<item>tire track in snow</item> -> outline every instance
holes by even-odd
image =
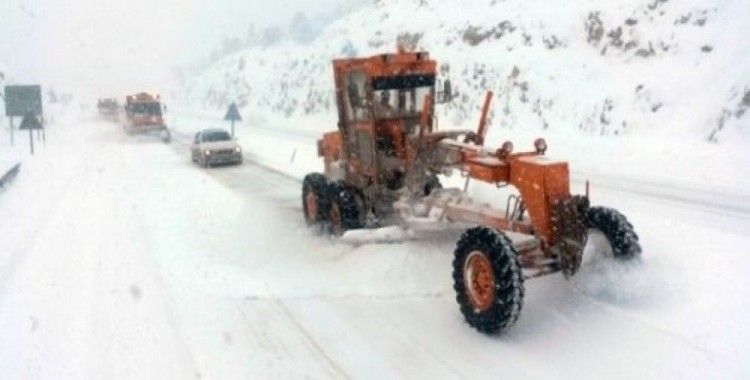
[[[585,298],[599,309],[622,318],[630,320],[640,325],[661,335],[680,342],[702,353],[708,359],[713,360],[714,354],[711,350],[698,344],[690,339],[690,337],[683,335],[664,326],[660,326],[655,324],[646,318],[640,316],[621,307],[614,306],[601,301],[592,296],[587,294],[574,284],[572,284],[577,294]]]
[[[4,262],[0,269],[0,294],[4,293],[6,288],[10,282],[16,269],[21,266],[26,258],[26,253],[30,251],[37,242],[37,238],[42,231],[48,229],[53,216],[57,214],[64,205],[63,200],[69,197],[74,184],[81,174],[75,171],[66,173],[51,179],[48,187],[59,190],[51,193],[55,196],[45,198],[46,201],[42,209],[37,209],[33,217],[33,221],[26,220],[23,225],[34,225],[29,232],[27,228],[23,228],[22,233],[16,237],[22,239],[20,243],[9,253],[9,257],[3,257]],[[40,168],[39,162],[34,165],[27,165],[26,174],[21,174],[22,177]],[[88,157],[92,148],[89,148],[86,154],[81,154],[79,159],[75,161],[74,167],[84,163],[83,157]],[[8,198],[4,198],[4,202],[9,202]]]
[[[324,359],[328,365],[335,370],[336,374],[346,379],[350,378],[342,368],[329,356],[312,336],[300,323],[297,319],[291,312],[287,306],[280,299],[276,299],[275,302],[288,320],[292,322],[293,324],[303,336],[305,336],[308,341]]]
[[[246,336],[249,342],[257,345],[264,351],[273,353],[283,351],[284,360],[295,361],[296,365],[305,366],[299,361],[305,359],[297,356],[298,352],[293,352],[288,349],[301,347],[297,344],[295,337],[301,339],[302,344],[308,350],[311,358],[316,358],[315,362],[321,365],[327,374],[332,378],[350,379],[349,375],[326,353],[317,341],[301,324],[281,300],[277,298],[267,298],[268,304],[273,310],[274,314],[281,314],[282,318],[275,318],[274,322],[284,324],[288,328],[283,330],[293,333],[291,337],[280,334],[270,336],[264,333],[258,334],[258,326],[252,322],[250,315],[244,310],[242,302],[235,302],[235,307],[245,326],[245,330]],[[254,307],[250,309],[257,313],[261,313],[260,317],[264,317],[262,307]],[[279,360],[279,356],[275,356],[274,360]],[[260,326],[262,330],[268,326]]]

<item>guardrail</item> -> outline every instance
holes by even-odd
[[[0,177],[0,190],[2,190],[6,188],[10,183],[17,175],[20,170],[21,163],[17,163],[8,171]]]

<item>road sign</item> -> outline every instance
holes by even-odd
[[[35,114],[30,112],[25,114],[22,120],[21,124],[18,129],[21,130],[35,130],[44,129],[38,118]]]
[[[22,117],[30,112],[36,115],[41,115],[43,112],[42,107],[41,86],[37,85],[11,85],[9,86],[5,86],[5,100],[6,116],[11,117]]]
[[[241,121],[242,119],[237,106],[236,103],[233,102],[229,107],[225,116],[224,120],[232,122],[231,123],[231,134],[233,138],[235,136],[234,125],[236,121]]]
[[[227,121],[241,121],[242,119],[237,106],[234,102],[229,107],[226,114],[224,119]]]

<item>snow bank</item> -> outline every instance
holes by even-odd
[[[0,148],[0,172],[0,176],[4,175],[7,171],[11,169],[16,163],[20,161],[23,154],[22,150],[16,146],[11,146],[10,125],[7,117],[5,117],[5,105],[4,96],[5,86],[10,83],[10,75],[4,63],[0,60]],[[13,137],[18,139],[18,136]]]

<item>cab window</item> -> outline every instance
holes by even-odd
[[[359,157],[362,164],[366,167],[371,167],[374,163],[374,157],[372,136],[369,131],[363,130],[357,130],[357,142],[359,153]]]
[[[364,121],[369,120],[369,115],[367,109],[366,77],[364,73],[360,71],[354,71],[347,76],[345,80],[345,101],[347,113],[349,121]]]

